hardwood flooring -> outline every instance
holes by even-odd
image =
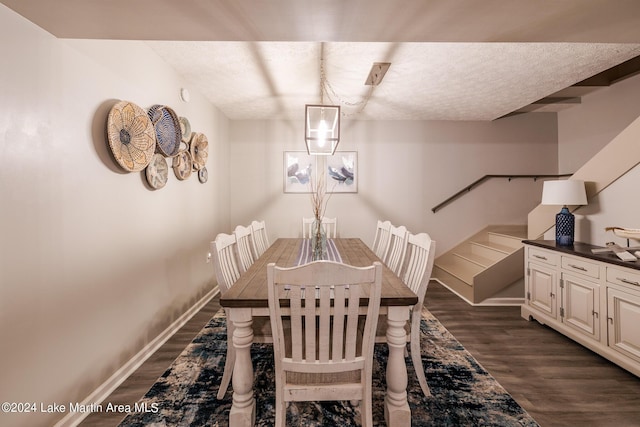
[[[432,281],[427,291],[426,306],[457,339],[542,427],[604,426],[609,427],[640,426],[640,379],[552,329],[533,321],[527,321],[520,316],[520,307],[473,307],[456,297],[439,283]]]
[[[534,321],[527,321],[520,317],[520,307],[471,307],[437,282],[432,281],[427,292],[426,306],[478,361],[543,427],[585,426],[624,427],[640,426],[640,379],[553,330]],[[220,307],[218,298],[214,298],[116,390],[104,401],[132,405],[139,400]],[[94,413],[87,417],[81,426],[106,427],[116,426],[123,417],[118,414]]]

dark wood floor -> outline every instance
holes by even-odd
[[[431,282],[427,294],[427,307],[443,324],[537,421],[543,427],[605,426],[609,427],[640,426],[640,379],[553,330],[534,321],[529,322],[521,318],[519,307],[471,307],[435,281]],[[220,307],[216,297],[197,314],[112,394],[103,403],[132,404],[139,400]],[[117,414],[93,413],[80,425],[95,427],[117,425],[123,416]]]

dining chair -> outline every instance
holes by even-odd
[[[210,243],[210,248],[216,278],[220,292],[223,295],[231,288],[240,276],[241,273],[236,260],[236,235],[221,233],[217,235],[215,240]],[[235,362],[236,353],[232,341],[233,333],[235,329],[232,322],[229,321],[229,314],[225,308],[227,328],[227,344],[225,364],[217,395],[217,399],[223,399],[230,383]],[[270,323],[269,317],[265,316],[257,317],[253,317],[253,324],[254,342],[259,342],[268,343],[272,342]]]
[[[390,241],[390,235],[391,221],[382,221],[378,220],[372,249],[378,258],[383,259],[388,249]]]
[[[270,246],[266,229],[266,225],[264,220],[260,221],[254,220],[251,224],[252,235],[252,239],[254,250],[255,257],[259,258],[267,249]]]
[[[219,233],[210,245],[210,251],[212,255],[212,260],[217,281],[221,294],[225,294],[228,289],[233,285],[240,276],[240,270],[236,258],[236,236],[232,234]]]
[[[420,331],[421,314],[434,263],[435,251],[435,241],[426,233],[415,234],[409,234],[407,246],[407,262],[401,279],[418,297],[418,302],[412,307],[410,319],[405,326],[407,333],[406,339],[410,346],[411,358],[418,381],[425,396],[431,396],[427,383],[421,356]],[[376,343],[387,343],[386,335],[387,321],[386,315],[381,315],[378,321],[378,326],[376,334]]]
[[[337,218],[323,217],[321,221],[322,227],[324,228],[325,234],[327,238],[337,238]],[[312,230],[315,219],[314,217],[307,218],[303,217],[302,220],[302,238],[311,238],[316,231]]]
[[[327,238],[337,238],[337,218],[322,217],[322,224],[324,227]]]
[[[238,224],[233,233],[236,239],[236,246],[235,246],[241,272],[246,272],[253,263],[255,261],[253,253],[254,249],[252,249],[252,230],[251,226],[246,227]]]
[[[275,426],[285,426],[287,401],[336,401],[340,400],[361,401],[362,426],[372,426],[372,370],[376,323],[379,313],[382,270],[382,264],[376,261],[370,267],[357,267],[330,261],[317,261],[297,267],[281,268],[270,262],[267,268],[269,309],[273,333],[276,381]],[[360,324],[358,314],[361,305],[367,306],[366,316]],[[368,299],[368,305],[362,301]]]
[[[396,227],[392,225],[389,232],[389,236],[390,240],[387,251],[384,258],[385,263],[396,275],[400,276],[401,270],[403,266],[407,246],[408,232],[406,226],[400,226]]]

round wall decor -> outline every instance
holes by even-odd
[[[116,161],[125,170],[131,172],[141,171],[148,165],[152,158],[156,145],[156,134],[153,126],[146,112],[140,107],[133,103],[126,101],[120,101],[113,106],[108,115],[107,124],[107,136],[109,145]]]
[[[186,143],[188,143],[190,140],[192,136],[191,126],[189,120],[185,117],[179,117],[179,120],[182,137],[182,141]]]
[[[176,113],[169,107],[161,105],[154,105],[148,110],[148,115],[155,129],[156,134],[157,146],[160,153],[167,157],[175,156],[178,152],[180,147],[180,142],[182,138],[181,127]]]
[[[155,189],[159,189],[164,187],[168,179],[168,165],[166,160],[162,154],[155,153],[151,161],[147,167],[145,172],[147,181],[151,187]]]
[[[202,167],[202,168],[198,170],[198,178],[201,183],[206,183],[208,179],[208,172],[206,167]]]
[[[188,178],[191,174],[193,166],[193,162],[190,153],[187,151],[181,151],[173,158],[172,165],[173,169],[176,176],[179,180],[184,180]]]
[[[191,154],[193,161],[193,165],[194,169],[198,170],[204,167],[206,163],[208,156],[208,141],[205,135],[201,133],[194,132],[191,140],[190,147]]]

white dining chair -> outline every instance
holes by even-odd
[[[270,246],[268,236],[267,234],[265,221],[259,221],[255,220],[251,222],[252,235],[252,239],[254,250],[254,254],[257,260],[267,249]]]
[[[426,232],[414,235],[409,233],[407,248],[407,260],[401,280],[418,296],[418,302],[412,307],[410,319],[405,328],[407,332],[406,340],[410,345],[410,354],[419,384],[425,396],[430,396],[430,391],[427,383],[421,356],[420,331],[421,314],[434,263],[435,251],[435,243]],[[376,343],[386,343],[387,315],[381,315],[378,321],[378,326],[376,336]]]
[[[216,278],[220,292],[223,296],[233,286],[240,276],[241,273],[236,258],[236,236],[232,234],[219,233],[210,245],[210,249]],[[222,378],[218,390],[217,399],[223,399],[225,395],[231,380],[236,354],[232,339],[235,328],[229,320],[228,312],[225,308],[227,328],[227,344],[225,364]],[[271,332],[269,316],[253,317],[253,324],[254,342],[261,342],[268,343],[272,342]]]
[[[389,232],[390,240],[387,251],[384,258],[385,263],[396,275],[400,276],[401,270],[403,266],[405,255],[406,253],[407,241],[409,233],[404,225],[396,227],[392,225]]]
[[[252,230],[251,226],[246,227],[238,224],[233,233],[236,239],[236,246],[235,246],[241,272],[246,272],[253,263],[255,261],[253,253],[254,252],[252,240]]]
[[[391,221],[382,221],[378,220],[372,248],[377,257],[383,260],[388,249],[390,241],[390,235]]]
[[[276,394],[275,426],[284,426],[286,421],[286,403],[293,401],[361,401],[362,426],[372,426],[372,370],[375,333],[380,303],[382,265],[378,261],[368,267],[357,267],[330,261],[317,261],[293,268],[281,268],[272,263],[267,266],[269,308],[274,342]],[[359,311],[362,299],[368,299],[366,316],[363,323],[359,323]]]
[[[337,218],[323,217],[322,220],[322,224],[325,229],[325,231],[327,238],[337,238]]]
[[[240,276],[240,269],[236,257],[236,236],[232,234],[219,233],[210,245],[210,250],[212,257],[212,261],[216,278],[221,294],[225,294],[228,289],[233,285]]]
[[[321,224],[325,232],[327,238],[337,238],[337,218],[322,217]],[[312,217],[308,218],[302,217],[302,238],[311,238],[315,234],[315,230],[312,230],[315,220],[316,219]]]

